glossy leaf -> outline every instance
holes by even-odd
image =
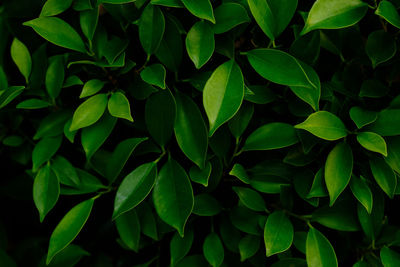
[[[312,114],[303,122],[299,124],[295,125],[295,128],[302,129],[307,131],[320,138],[331,141],[337,140],[347,136],[347,130],[345,126],[341,120],[335,115],[327,111],[319,111]]]
[[[75,110],[70,128],[70,132],[71,131],[77,130],[81,128],[87,127],[97,122],[102,116],[107,106],[108,98],[106,94],[98,94],[91,97],[84,102]]]
[[[276,211],[268,216],[265,226],[264,231],[264,239],[266,250],[266,256],[268,257],[275,254],[280,253],[289,249],[293,241],[294,230],[291,222],[282,211]]]
[[[60,182],[60,183],[71,186],[76,186],[80,184],[80,180],[76,170],[74,166],[65,158],[61,156],[57,155],[52,162],[51,167]]]
[[[203,244],[203,253],[205,257],[211,266],[216,267],[221,266],[222,263],[224,259],[224,249],[221,241],[219,237],[216,233],[210,233],[206,238]]]
[[[209,127],[210,125],[209,135],[212,136],[217,129],[223,124],[233,117],[239,109],[243,100],[244,94],[244,85],[243,76],[239,67],[233,60],[231,60],[219,66],[213,73],[205,85],[203,92],[203,105],[209,120]]]
[[[306,253],[307,265],[310,267],[322,267],[320,266],[333,267],[338,266],[338,263],[335,252],[332,246],[327,238],[320,232],[314,228],[310,228],[307,236],[306,247]]]
[[[156,211],[162,220],[177,230],[181,237],[184,237],[184,229],[187,221],[193,209],[194,202],[193,191],[190,181],[184,169],[176,161],[171,158],[169,158],[167,162],[160,171],[153,190],[153,200]]]
[[[154,85],[164,89],[166,88],[165,80],[166,76],[166,71],[163,65],[159,64],[155,64],[148,66],[143,70],[141,71],[140,75],[143,81],[144,81],[152,85]]]
[[[188,10],[191,13],[195,16],[199,18],[208,20],[213,23],[215,23],[215,20],[212,6],[210,2],[210,0],[200,0],[196,1],[186,0],[181,0],[184,5]]]
[[[186,37],[186,49],[189,56],[192,61],[197,69],[199,69],[208,62],[214,52],[215,46],[214,34],[212,29],[208,22],[201,21],[196,23],[195,23],[189,31]]]
[[[337,144],[328,155],[325,165],[325,182],[329,193],[330,199],[330,206],[332,206],[335,202],[338,197],[343,191],[347,186],[350,180],[352,174],[353,168],[353,155],[351,147],[345,142],[340,142],[342,143]]]
[[[26,81],[26,83],[28,83],[32,68],[32,61],[30,53],[28,49],[19,39],[15,38],[14,39],[11,45],[11,56],[14,62],[17,66],[19,70],[24,77]]]
[[[86,49],[84,43],[79,35],[69,24],[62,20],[56,17],[40,17],[23,23],[23,25],[32,27],[38,34],[48,41],[56,45],[63,47],[80,52],[85,53]]]
[[[302,34],[305,34],[310,31],[318,29],[337,29],[341,28],[348,27],[355,24],[364,17],[368,9],[367,4],[359,0],[317,0],[313,5],[309,13],[305,26],[302,31]]]
[[[81,230],[86,222],[91,212],[95,199],[91,198],[80,203],[72,208],[61,220],[54,230],[50,238],[48,253],[46,261],[46,265],[50,263],[54,256],[64,249],[66,247],[74,240]]]
[[[133,119],[131,113],[129,101],[123,93],[119,92],[114,92],[116,93],[112,93],[108,101],[108,110],[111,115],[115,117],[120,118],[126,119],[131,122],[133,122]]]
[[[256,71],[259,74],[264,78],[278,84],[289,86],[295,95],[310,105],[314,110],[318,110],[320,95],[320,81],[318,76],[314,70],[309,66],[290,55],[282,51],[274,49],[257,49],[247,52],[248,59],[251,65]]]
[[[371,132],[361,132],[357,134],[357,141],[365,148],[371,151],[380,153],[381,154],[385,156],[387,156],[387,146],[385,140],[379,135],[375,133]]]
[[[395,27],[400,28],[400,17],[395,6],[389,1],[385,0],[384,0],[380,2],[378,7],[375,12],[375,13],[383,18]]]
[[[138,167],[133,171],[125,177],[118,188],[115,198],[114,205],[113,219],[115,219],[122,214],[132,209],[142,202],[150,192],[154,185],[157,174],[156,166],[153,162],[142,165]]]
[[[82,98],[86,97],[91,96],[97,93],[104,87],[105,83],[106,82],[96,79],[91,79],[85,83],[82,89],[82,91],[79,97]]]

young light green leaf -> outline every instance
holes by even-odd
[[[247,235],[241,239],[239,243],[239,249],[241,263],[247,259],[250,258],[255,255],[258,251],[260,246],[260,237],[253,235]]]
[[[319,111],[314,113],[313,113],[303,122],[294,126],[296,128],[305,130],[320,138],[331,141],[337,140],[347,136],[347,130],[345,126],[341,120],[335,115],[327,111]]]
[[[138,252],[139,248],[140,235],[141,231],[140,222],[136,210],[132,209],[118,217],[115,221],[115,224],[118,232],[121,239],[128,248],[134,250],[132,251]]]
[[[142,80],[152,85],[154,85],[164,89],[166,88],[165,80],[166,76],[166,71],[163,65],[157,63],[146,67],[140,73]]]
[[[182,238],[184,235],[184,227],[193,209],[194,202],[193,191],[190,181],[184,169],[176,161],[171,158],[170,157],[160,171],[153,190],[153,201],[157,213],[163,221],[177,230]]]
[[[273,40],[281,34],[285,29],[289,23],[293,16],[296,10],[297,6],[297,0],[267,0],[269,1],[261,0],[247,0],[251,12],[257,23],[269,39]]]
[[[49,165],[47,165],[41,168],[35,178],[33,185],[33,198],[35,205],[39,212],[40,216],[40,222],[42,222],[47,214],[55,205],[59,197],[60,191],[60,187],[59,182],[56,176],[51,169]]]
[[[233,191],[237,194],[242,204],[251,209],[255,211],[259,211],[262,212],[266,211],[266,207],[265,202],[261,195],[257,192],[249,188],[243,187],[238,187],[234,186],[236,187],[232,187]]]
[[[396,43],[394,38],[389,34],[383,30],[379,30],[373,32],[369,34],[365,48],[366,52],[370,59],[372,63],[372,67],[374,68],[378,65],[391,59],[395,55],[396,51]]]
[[[216,233],[212,232],[206,238],[203,244],[203,253],[206,259],[210,265],[214,267],[218,267],[223,263],[224,257],[224,249],[221,241],[219,237]]]
[[[352,192],[355,197],[365,208],[369,214],[371,214],[373,205],[373,196],[371,190],[363,177],[359,178],[353,175],[350,181],[350,187]]]
[[[375,158],[369,162],[372,173],[377,183],[381,188],[390,198],[394,198],[395,188],[396,190],[397,180],[395,174],[390,166],[386,163],[384,159],[380,157]]]
[[[295,95],[310,105],[314,110],[318,110],[319,101],[321,92],[320,80],[316,72],[309,66],[290,55],[282,51],[274,49],[255,49],[247,52],[248,59],[251,65],[256,71],[259,74],[264,78],[278,84],[289,86]]]
[[[16,38],[15,37],[11,45],[11,57],[14,62],[17,66],[19,70],[24,77],[27,84],[28,84],[32,68],[32,61],[30,53],[26,46],[18,39]]]
[[[257,150],[268,150],[281,148],[285,147],[290,146],[299,142],[296,132],[295,128],[291,125],[284,123],[275,122],[266,124],[257,129],[247,138],[243,148],[244,151]]]
[[[58,136],[54,137],[46,137],[40,140],[35,146],[32,152],[32,158],[33,166],[32,168],[33,172],[36,172],[42,164],[49,160],[58,150],[61,145],[62,140],[62,136]]]
[[[139,38],[142,46],[145,51],[148,55],[154,54],[158,48],[163,37],[164,32],[165,28],[165,21],[164,16],[160,8],[149,3],[144,9],[138,24],[139,28]]]
[[[97,122],[102,116],[107,106],[108,98],[106,94],[98,94],[91,97],[84,102],[75,110],[70,128],[70,131],[72,131],[89,126]]]
[[[209,120],[210,129],[209,132],[209,136],[212,136],[217,129],[235,115],[239,109],[243,100],[244,94],[244,82],[242,73],[238,65],[232,60],[221,65],[216,69],[208,80],[203,91],[203,105]]]
[[[42,9],[40,15],[40,17],[53,16],[55,16],[63,12],[68,9],[71,5],[73,1],[74,0],[67,0],[63,1],[55,0],[47,0]]]
[[[293,226],[289,219],[286,216],[283,211],[276,211],[268,216],[265,226],[264,231],[264,239],[266,250],[266,256],[269,257],[275,254],[280,253],[289,249],[292,244],[293,240],[294,233]]]
[[[212,169],[212,166],[210,162],[207,162],[204,168],[202,169],[201,169],[196,165],[191,167],[189,171],[189,175],[191,180],[194,182],[201,184],[206,187],[208,186],[208,181],[210,177]]]
[[[119,92],[116,92],[111,94],[111,96],[108,101],[108,110],[111,115],[115,117],[120,118],[126,119],[129,121],[133,122],[133,119],[131,115],[130,106],[129,101],[123,93]]]
[[[150,192],[154,185],[157,174],[156,164],[154,162],[150,162],[142,165],[138,167],[124,178],[119,187],[116,194],[114,205],[113,219],[115,219],[122,214],[132,209],[142,202],[147,196]]]
[[[214,34],[211,27],[208,22],[204,21],[200,21],[195,23],[189,31],[186,37],[186,49],[189,56],[192,61],[197,69],[199,69],[205,64],[206,64],[211,57],[215,49],[215,45]]]
[[[395,6],[389,1],[383,0],[384,1],[380,1],[379,5],[375,12],[375,14],[376,14],[383,18],[391,24],[396,27],[400,29],[400,17]]]
[[[208,139],[207,130],[200,111],[191,98],[181,93],[177,93],[175,97],[177,108],[177,116],[175,121],[174,130],[177,142],[183,153],[199,167],[203,169],[208,145]]]
[[[33,99],[28,99],[21,102],[17,104],[16,108],[19,109],[38,109],[45,108],[50,106],[50,103],[46,101],[39,99],[31,98]]]
[[[87,127],[82,130],[81,137],[81,142],[87,158],[89,160],[105,141],[111,133],[117,121],[115,117],[108,115],[110,114],[105,113],[99,120],[98,122],[91,126]]]
[[[367,4],[360,0],[317,0],[313,5],[308,15],[306,23],[301,33],[303,35],[313,30],[320,29],[336,29],[348,27],[355,24],[363,18],[366,13],[368,9]]]
[[[352,174],[353,166],[353,154],[350,146],[346,142],[342,142],[337,144],[328,155],[325,165],[325,182],[329,193],[330,199],[330,206],[332,206],[338,197],[344,190],[347,186],[350,180]]]
[[[173,267],[182,259],[186,256],[190,249],[191,249],[194,237],[194,233],[192,230],[188,230],[185,235],[186,236],[182,237],[176,232],[173,236],[170,243],[170,255],[171,267]]]
[[[392,250],[386,246],[385,246],[381,249],[380,254],[380,258],[382,263],[384,267],[395,267],[400,265],[400,255],[399,253]]]
[[[80,12],[80,25],[83,33],[90,42],[93,38],[95,31],[97,27],[99,14],[99,7],[95,7],[95,8],[89,10],[83,11]]]
[[[89,216],[92,209],[94,203],[94,199],[92,198],[87,200],[80,203],[72,208],[62,219],[56,227],[51,236],[50,239],[46,263],[48,265],[56,254],[57,254],[70,244],[74,240],[81,230],[86,222]]]
[[[208,20],[213,23],[215,23],[215,20],[212,6],[210,2],[210,0],[198,0],[194,1],[190,0],[181,0],[184,5],[189,11],[191,13],[195,16],[199,18]]]
[[[46,89],[50,97],[54,99],[57,98],[60,93],[63,86],[64,80],[65,75],[64,68],[63,56],[56,56],[51,60],[46,72],[45,83]]]
[[[23,23],[23,25],[32,27],[38,34],[48,41],[56,45],[73,50],[84,53],[86,53],[85,45],[79,35],[69,24],[62,20],[56,17],[41,17]]]
[[[214,10],[216,23],[213,25],[213,29],[214,33],[219,34],[226,32],[238,25],[248,22],[250,22],[250,19],[245,8],[241,4],[235,3],[231,3],[227,2],[229,3],[224,3],[220,5]]]
[[[357,140],[365,149],[382,154],[386,157],[387,155],[387,146],[385,140],[379,135],[375,133],[371,132],[361,132],[357,134]]]
[[[357,106],[356,107],[352,107],[349,112],[351,118],[356,125],[359,129],[367,125],[372,123],[376,120],[378,116],[377,112],[365,110]]]
[[[312,227],[309,231],[307,236],[306,245],[306,255],[307,265],[310,267],[319,267],[323,266],[330,267],[337,267],[338,265],[337,258],[334,249],[327,238],[320,232],[316,229]]]
[[[82,91],[79,97],[82,98],[86,97],[91,96],[97,93],[104,87],[105,83],[106,82],[96,79],[91,79],[85,83],[82,89]]]

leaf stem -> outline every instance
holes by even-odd
[[[158,158],[153,162],[156,163],[157,163],[167,154],[165,149],[162,147],[162,152]]]

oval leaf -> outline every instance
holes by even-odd
[[[377,183],[386,194],[391,198],[395,197],[394,196],[395,191],[397,183],[397,179],[391,167],[386,163],[384,159],[380,157],[377,157],[372,160],[370,160],[370,167],[373,175]]]
[[[371,132],[361,132],[357,134],[357,140],[362,146],[368,150],[375,152],[377,152],[385,156],[386,158],[387,154],[387,146],[385,140],[379,135],[375,133]]]
[[[97,122],[102,116],[107,106],[108,99],[106,94],[98,94],[91,97],[84,102],[75,110],[70,128],[69,130],[72,131],[89,126]]]
[[[216,233],[213,232],[208,235],[205,240],[203,244],[203,253],[207,261],[208,261],[211,266],[215,267],[219,267],[222,263],[224,259],[224,249],[221,241],[219,237]]]
[[[280,253],[289,249],[292,244],[294,235],[293,225],[290,221],[282,211],[276,211],[269,215],[266,222],[264,230],[264,239],[266,250],[266,256],[268,257],[275,254]]]
[[[215,45],[214,34],[211,27],[208,22],[200,21],[193,25],[189,31],[186,37],[186,49],[189,56],[192,61],[197,69],[199,69],[205,64],[206,64],[211,57],[215,49]]]
[[[366,49],[366,52],[372,63],[373,68],[380,64],[389,60],[395,55],[396,51],[396,43],[393,37],[389,34],[383,30],[379,30],[373,32],[369,34],[365,49]]]
[[[141,71],[140,74],[142,80],[152,85],[154,85],[164,89],[166,88],[165,80],[166,76],[166,71],[163,65],[159,64],[155,64],[148,66]]]
[[[155,53],[158,48],[163,37],[164,32],[165,28],[165,21],[164,16],[160,8],[149,3],[144,9],[138,24],[139,28],[139,38],[142,46],[145,51],[148,55]]]
[[[238,25],[248,22],[250,22],[250,19],[245,8],[241,4],[235,3],[223,3],[214,10],[216,23],[213,25],[213,29],[214,33],[219,34],[226,32]]]
[[[111,115],[115,117],[120,118],[126,119],[129,121],[133,122],[133,118],[132,118],[130,109],[130,105],[128,100],[124,94],[120,92],[116,92],[111,94],[111,96],[108,101],[108,109]]]
[[[141,234],[140,227],[140,222],[137,214],[135,209],[134,211],[133,209],[123,214],[116,219],[115,224],[118,232],[122,240],[126,246],[136,252],[137,252],[139,248],[140,232]]]
[[[17,66],[19,70],[24,77],[26,81],[26,83],[28,83],[32,68],[32,61],[30,53],[26,46],[19,40],[15,37],[11,45],[11,57],[14,62]]]
[[[396,27],[400,29],[400,17],[395,6],[390,2],[385,0],[384,0],[380,2],[378,7],[375,12],[375,13],[383,18],[391,24]]]
[[[314,228],[310,228],[307,236],[306,245],[306,255],[307,265],[310,267],[319,267],[323,266],[330,267],[337,267],[338,264],[335,252],[332,246],[327,238],[320,232]]]
[[[194,1],[190,0],[181,0],[185,7],[196,17],[208,20],[213,23],[215,23],[215,20],[212,6],[210,2],[210,0],[198,0]]]

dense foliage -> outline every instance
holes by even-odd
[[[0,3],[0,130],[2,174],[0,190],[2,213],[0,220],[0,266],[179,266],[183,267],[208,266],[400,266],[400,222],[397,215],[400,167],[400,71],[397,50],[400,25],[399,0],[58,0],[6,0]]]

